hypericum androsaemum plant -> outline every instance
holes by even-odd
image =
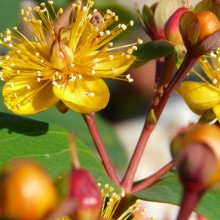
[[[181,206],[177,220],[186,219],[193,210],[210,219],[218,219],[220,215],[219,211],[208,205],[218,202],[219,192],[212,193],[213,186],[218,182],[219,158],[217,150],[219,135],[210,135],[218,133],[219,125],[219,93],[219,61],[218,56],[220,44],[220,27],[219,22],[220,4],[218,0],[202,0],[195,6],[189,6],[189,1],[175,0],[162,0],[150,7],[144,6],[142,12],[137,11],[141,23],[150,40],[144,43],[135,32],[137,43],[119,46],[113,41],[130,26],[133,26],[133,20],[124,25],[115,13],[109,9],[103,12],[93,8],[93,1],[82,2],[78,0],[70,5],[68,14],[63,8],[57,9],[52,1],[21,10],[25,25],[30,29],[30,38],[16,27],[12,30],[7,29],[1,36],[1,48],[7,48],[6,53],[0,57],[0,75],[4,85],[2,90],[4,102],[9,109],[17,114],[34,114],[45,110],[55,105],[60,112],[65,113],[70,109],[82,114],[98,152],[99,159],[80,142],[76,142],[80,153],[81,168],[73,169],[66,162],[70,152],[65,149],[66,145],[67,132],[54,126],[9,115],[1,113],[2,121],[3,142],[15,140],[12,145],[1,150],[6,152],[2,159],[4,163],[18,156],[29,156],[42,158],[42,162],[47,164],[53,177],[58,176],[62,170],[70,171],[72,179],[67,177],[69,184],[65,185],[66,197],[60,197],[59,205],[49,217],[57,216],[63,219],[77,219],[93,218],[99,220],[117,219],[122,220],[129,218],[140,219],[144,212],[138,199],[166,202],[176,204]],[[110,153],[106,149],[104,142],[111,142],[113,137],[103,141],[96,122],[96,112],[104,108],[108,104],[110,95],[109,89],[103,79],[108,78],[132,82],[130,75],[123,73],[130,67],[140,66],[152,59],[156,59],[156,71],[154,83],[154,92],[146,112],[145,122],[133,154],[121,175],[117,173],[116,165],[112,163],[111,159],[119,150],[110,157]],[[176,91],[181,95],[192,110],[202,116],[200,120],[202,124],[183,127],[172,142],[172,150],[173,160],[166,164],[161,164],[162,168],[148,177],[143,174],[143,179],[136,182],[135,177],[138,166],[149,139],[158,122],[170,96]],[[197,75],[203,82],[187,81],[186,76],[191,73]],[[203,75],[193,67],[198,63],[204,71]],[[68,16],[69,23],[63,26],[62,21],[62,16]],[[93,207],[86,203],[84,198],[97,202]],[[98,188],[95,182],[99,182],[105,186],[103,190]],[[161,187],[168,190],[162,194],[159,189]],[[19,155],[15,154],[17,149],[23,149]],[[187,205],[191,199],[195,199],[191,206]],[[194,160],[195,155],[200,155],[199,160]],[[64,115],[60,114],[59,118],[63,121]],[[0,217],[4,210],[0,206]],[[76,134],[80,127],[77,123]],[[7,151],[15,146],[16,150]],[[90,172],[94,175],[94,179],[90,176]],[[208,121],[212,125],[205,125]],[[183,188],[183,197],[181,192]]]

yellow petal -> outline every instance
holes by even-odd
[[[212,109],[214,107],[218,104],[220,104],[220,89],[217,88],[209,84],[205,83],[189,81],[186,81],[181,84],[178,89],[179,94],[181,95],[191,110],[198,114],[202,114],[204,110]]]
[[[111,53],[110,52],[102,54],[102,56],[98,58],[96,63],[95,68],[96,74],[100,77],[107,77],[114,78],[114,76],[117,76],[125,72],[135,60],[136,58],[135,56],[129,55],[127,55],[131,58],[129,58],[125,55],[124,55],[120,52],[113,52]]]
[[[18,114],[33,114],[44,110],[55,104],[58,100],[58,99],[53,93],[53,89],[52,85],[50,81],[47,81],[37,82],[36,77],[18,76],[14,77],[10,81],[6,82],[3,88],[3,95],[4,101],[7,107],[12,111]]]
[[[82,79],[80,75],[80,79],[77,78],[75,81],[68,81],[65,85],[59,86],[54,86],[53,90],[55,95],[60,99],[64,102],[63,103],[71,109],[78,112],[85,113],[95,112],[100,110],[104,108],[107,104],[109,100],[109,96],[110,96],[108,88],[104,81],[102,79],[98,79],[84,76],[83,77]]]

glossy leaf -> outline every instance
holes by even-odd
[[[5,113],[0,113],[0,152],[1,150],[0,159],[2,165],[16,158],[31,158],[43,165],[53,179],[54,178],[69,171],[71,167],[70,155],[68,143],[67,139],[69,134],[67,130],[55,125],[46,123],[13,115]],[[111,183],[102,165],[98,159],[84,143],[77,139],[77,146],[81,167],[89,170],[94,176],[96,180],[101,183]]]
[[[158,202],[163,203],[167,203],[175,205],[179,205],[181,200],[182,188],[182,187],[177,176],[172,172],[170,172],[159,180],[158,182],[150,187],[140,192],[135,193],[134,195],[141,199],[148,201]],[[195,211],[199,213],[199,214],[204,215],[207,219],[214,220],[218,220],[220,215],[220,209],[218,208],[220,205],[220,192],[212,191],[208,191],[208,192],[204,194],[201,201]]]
[[[174,46],[170,43],[168,41],[158,40],[154,40],[156,41],[151,41],[141,45],[137,48],[139,49],[133,53],[137,58],[137,59],[133,65],[133,67],[138,67],[144,64],[153,59],[155,59],[166,56],[170,54],[174,51]]]

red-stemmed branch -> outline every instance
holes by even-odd
[[[139,139],[131,159],[127,169],[123,178],[121,182],[121,184],[125,190],[130,191],[131,191],[135,175],[140,161],[144,150],[149,138],[157,123],[166,104],[169,98],[177,88],[186,75],[192,67],[197,61],[199,59],[200,55],[188,52],[187,52],[183,61],[181,65],[168,85],[163,88],[158,88],[157,93],[158,91],[158,95],[156,94],[153,101],[149,112],[146,118],[146,120]],[[154,178],[153,174],[150,178]]]
[[[134,193],[142,190],[146,188],[147,188],[153,184],[158,180],[165,174],[173,168],[173,166],[174,166],[172,161],[171,161],[168,163],[159,170],[152,175],[147,178],[143,180],[139,183],[138,184],[133,186],[131,191],[133,192],[131,193]]]
[[[107,153],[99,132],[97,126],[95,118],[95,113],[88,113],[86,114],[82,114],[85,121],[90,132],[100,157],[106,171],[108,175],[116,184],[120,184],[120,182],[111,163],[111,162]]]

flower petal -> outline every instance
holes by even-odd
[[[17,76],[6,82],[3,88],[3,93],[4,101],[7,107],[12,111],[18,114],[33,114],[44,110],[55,104],[58,102],[58,98],[53,94],[53,89],[52,85],[50,81],[44,81],[38,82],[35,77],[19,76]]]
[[[97,61],[95,67],[96,74],[100,77],[107,77],[114,78],[114,76],[117,76],[125,72],[135,60],[136,58],[135,56],[129,55],[127,56],[122,54],[122,52],[116,52],[108,53],[107,52],[103,54],[97,58]]]
[[[83,78],[77,79],[74,81],[69,81],[64,85],[66,86],[54,86],[53,90],[55,95],[60,99],[64,102],[63,103],[71,109],[78,112],[85,113],[95,112],[98,111],[106,106],[109,100],[109,96],[110,96],[108,88],[104,81],[101,79],[99,79],[88,77],[83,76]]]
[[[185,81],[179,86],[178,91],[179,93],[183,98],[191,110],[198,114],[203,114],[201,113],[205,110],[211,109],[220,103],[220,89],[217,88],[211,85],[206,83],[189,81]]]

